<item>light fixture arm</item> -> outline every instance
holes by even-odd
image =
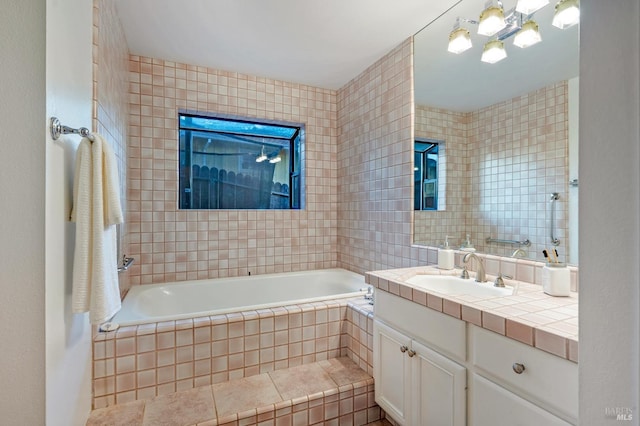
[[[460,22],[464,22],[469,23],[476,25],[477,25],[480,23],[476,20],[458,17],[456,23],[456,25],[459,25]]]

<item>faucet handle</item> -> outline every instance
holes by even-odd
[[[501,273],[499,273],[494,282],[494,287],[497,287],[504,288],[505,286],[503,278],[510,279],[514,278],[513,277],[508,275],[504,275]]]
[[[466,265],[462,266],[456,265],[455,267],[462,270],[461,273],[460,278],[464,279],[468,279],[470,278],[468,270]]]

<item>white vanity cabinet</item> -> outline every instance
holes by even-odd
[[[470,424],[480,426],[489,425],[562,425],[577,424],[578,406],[578,371],[577,364],[492,332],[475,326],[470,326],[470,345],[472,367],[474,371],[470,378],[469,413]]]
[[[374,323],[374,342],[373,357],[376,402],[398,423],[404,425],[466,425],[466,371],[465,367],[427,346],[429,345],[464,361],[466,352],[465,331],[465,323],[456,319],[426,308],[392,295],[379,292],[376,301],[376,319]]]

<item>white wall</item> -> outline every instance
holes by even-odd
[[[45,116],[45,1],[18,2],[4,2],[0,16],[0,56],[2,63],[0,70],[0,124],[3,134],[0,138],[0,264],[0,317],[2,321],[0,328],[0,422],[4,425],[43,425],[45,417],[45,348],[44,325],[45,288],[44,284],[45,170],[44,128]]]
[[[75,225],[69,223],[68,219],[72,201],[72,182],[76,148],[80,140],[79,136],[68,135],[55,142],[48,135],[45,141],[44,133],[37,146],[41,150],[46,149],[46,271],[46,425],[81,425],[85,423],[91,408],[91,330],[87,315],[71,314],[71,283]],[[84,0],[47,0],[47,26],[46,95],[47,117],[56,116],[65,124],[74,127],[92,127],[92,89],[93,85],[92,60],[93,2]]]
[[[617,424],[616,419],[607,416],[606,409],[633,409],[633,420],[624,424],[640,424],[639,397],[639,335],[640,225],[640,123],[639,91],[640,77],[640,8],[638,0],[619,0],[612,2],[597,0],[581,0],[580,102],[580,355],[580,425]]]

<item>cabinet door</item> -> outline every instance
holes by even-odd
[[[406,354],[410,346],[410,339],[406,336],[378,321],[374,321],[374,335],[373,362],[375,386],[375,400],[382,409],[386,412],[398,423],[402,425],[409,425],[408,418],[410,406],[410,395],[408,387],[410,386],[409,363],[411,359]]]
[[[495,426],[553,426],[557,425],[568,426],[568,423],[535,405],[523,399],[502,387],[476,374],[473,373],[470,414],[470,424],[478,426],[490,425]]]
[[[419,425],[439,425],[464,426],[466,422],[466,368],[418,343],[413,340],[411,356],[412,362],[412,384],[411,389],[415,403],[412,413],[412,424]]]

